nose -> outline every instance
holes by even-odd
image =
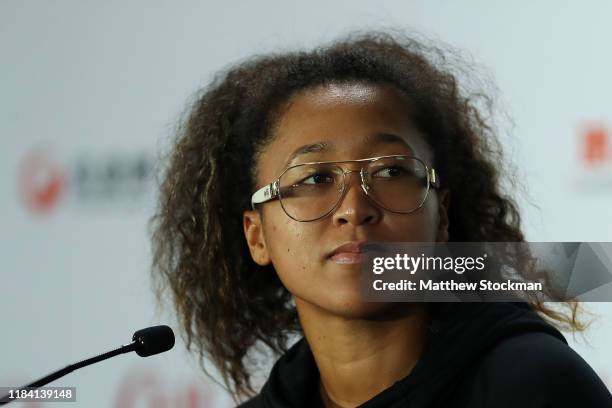
[[[366,223],[375,223],[379,221],[382,215],[382,211],[366,195],[361,186],[361,178],[358,170],[352,170],[345,173],[345,190],[337,207],[332,216],[333,223],[338,226],[349,223],[354,225],[358,225]]]

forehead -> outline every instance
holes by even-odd
[[[272,131],[273,141],[267,148],[264,155],[266,160],[260,165],[259,173],[266,178],[275,177],[285,169],[287,165],[310,161],[339,160],[350,160],[387,154],[413,154],[431,165],[432,157],[431,150],[411,119],[411,103],[397,92],[386,86],[357,83],[349,84],[330,84],[302,91],[292,96],[279,112],[275,126]]]

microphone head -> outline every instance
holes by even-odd
[[[169,326],[162,325],[145,328],[135,332],[132,339],[136,343],[135,351],[139,356],[144,357],[153,355],[170,350],[174,346],[175,338],[173,331]]]

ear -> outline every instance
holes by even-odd
[[[443,190],[439,191],[438,196],[439,207],[438,208],[438,220],[439,218],[438,231],[436,241],[439,242],[448,242],[449,236],[448,230],[449,224],[449,219],[448,215],[450,204],[450,192],[447,188]]]
[[[270,264],[271,262],[263,231],[261,214],[257,211],[253,210],[243,211],[243,227],[245,236],[250,252],[252,259],[258,264],[262,266]]]

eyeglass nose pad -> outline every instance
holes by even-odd
[[[370,196],[369,195],[370,186],[366,183],[365,178],[366,176],[361,172],[363,171],[352,170],[354,171],[349,171],[344,173],[345,177],[350,174],[353,173],[358,173],[359,177],[359,182],[361,189],[366,195],[366,196]],[[349,187],[346,179],[343,185],[339,186],[338,191],[343,192],[347,191]]]
[[[368,196],[368,193],[370,189],[370,187],[367,182],[367,176],[368,174],[366,170],[364,169],[362,169],[361,173],[360,171],[361,185],[363,190]]]
[[[342,177],[342,183],[339,183],[338,188],[337,187],[338,192],[342,193],[342,196],[344,196],[344,193],[348,191],[349,187],[348,182],[349,184],[349,178],[350,176],[353,171],[346,171],[348,172],[343,172]]]

